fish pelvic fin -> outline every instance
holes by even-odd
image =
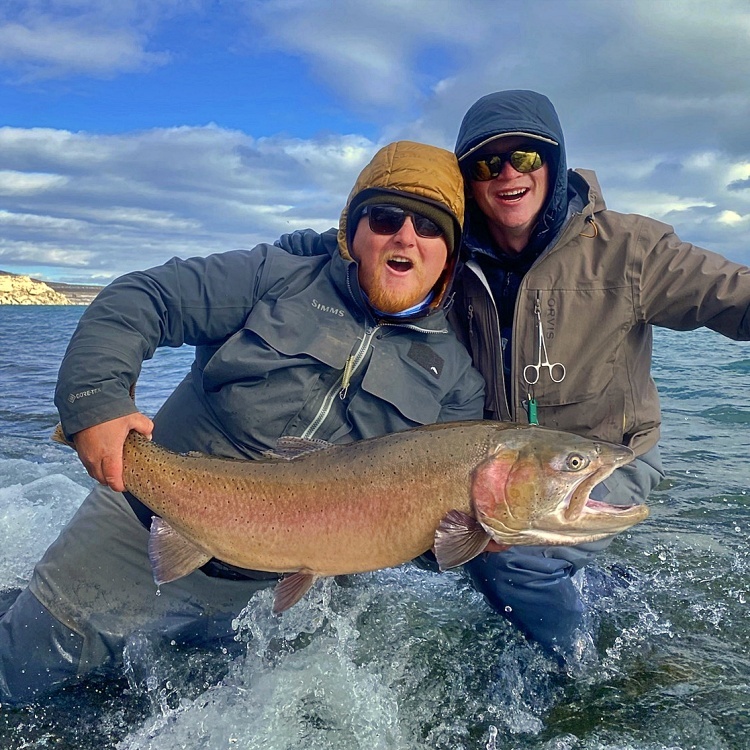
[[[176,580],[189,574],[209,561],[212,557],[176,531],[162,518],[154,516],[151,523],[148,547],[148,553],[155,583],[158,585]]]
[[[448,512],[436,529],[433,549],[441,571],[461,565],[469,561],[483,552],[491,540],[491,537],[478,521],[471,515],[454,509]]]
[[[275,595],[273,607],[273,614],[277,615],[288,609],[298,602],[309,590],[317,578],[315,574],[309,571],[302,570],[283,577],[275,587]]]

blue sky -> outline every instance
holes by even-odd
[[[750,4],[745,0],[526,0],[347,0],[12,0],[5,0],[0,9],[0,269],[51,280],[103,283],[124,272],[157,264],[175,255],[187,256],[251,246],[296,228],[333,226],[355,177],[379,146],[402,137],[452,148],[462,114],[480,95],[506,88],[533,88],[548,95],[558,109],[566,134],[569,165],[596,169],[609,208],[648,214],[673,224],[682,238],[750,264]]]

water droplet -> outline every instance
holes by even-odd
[[[504,609],[505,612],[507,613],[511,613],[513,610],[512,606],[506,605]]]
[[[488,730],[489,734],[488,742],[485,746],[486,750],[497,750],[496,740],[498,733],[497,729],[494,725],[490,725]]]

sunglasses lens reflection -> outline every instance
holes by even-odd
[[[511,152],[500,154],[494,154],[476,160],[470,165],[468,172],[470,179],[477,181],[485,181],[496,178],[501,172],[505,163],[510,162],[513,168],[520,173],[528,173],[538,170],[544,165],[545,161],[541,152],[533,150],[516,150]]]

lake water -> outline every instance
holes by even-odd
[[[223,654],[160,648],[136,636],[128,646],[125,672],[120,680],[95,680],[20,710],[0,706],[0,747],[143,750],[203,749],[456,750],[746,750],[750,745],[750,466],[750,344],[735,343],[706,330],[684,333],[656,331],[654,372],[664,404],[663,455],[669,478],[651,497],[652,517],[615,541],[578,582],[592,612],[588,630],[596,646],[583,654],[576,674],[567,676],[486,606],[458,571],[437,575],[407,567],[352,577],[348,585],[325,582],[280,619],[270,616],[270,590],[261,594],[237,619],[236,648]],[[52,400],[57,367],[83,307],[0,307],[0,591],[25,585],[35,562],[93,485],[71,451],[48,440],[57,419]],[[190,365],[191,349],[160,350],[139,380],[139,408],[152,415]]]

